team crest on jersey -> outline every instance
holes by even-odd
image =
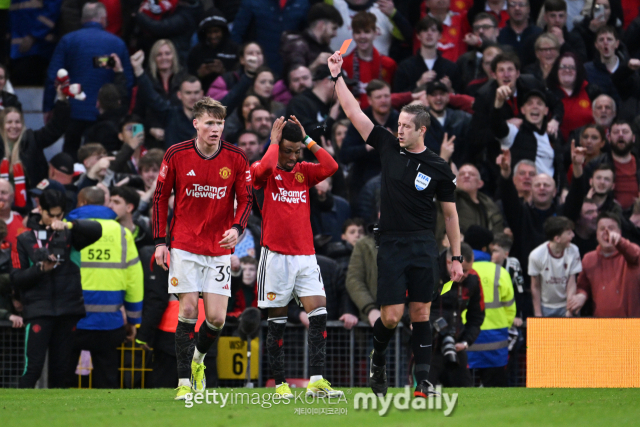
[[[418,173],[415,179],[415,188],[419,191],[421,191],[427,188],[430,182],[431,178],[425,174],[418,172]]]
[[[275,300],[276,296],[276,294],[272,292],[270,292],[267,294],[267,298],[270,302],[271,301]]]
[[[163,181],[165,180],[168,169],[168,165],[163,160],[159,174],[161,181]]]
[[[178,279],[176,277],[172,277],[170,281],[171,285],[175,287],[176,286],[178,286]]]
[[[302,173],[298,172],[295,174],[295,178],[299,183],[303,183],[304,181],[304,175]]]
[[[226,179],[230,177],[231,175],[231,170],[227,167],[222,167],[219,172],[221,177],[224,179]]]

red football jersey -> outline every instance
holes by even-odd
[[[8,234],[5,240],[10,243],[15,250],[17,242],[17,236],[23,232],[29,230],[28,228],[24,227],[23,222],[22,224],[23,219],[21,215],[17,212],[11,211],[10,220],[6,221],[7,229]]]
[[[315,254],[310,218],[309,189],[333,174],[337,171],[338,166],[334,159],[323,149],[318,150],[315,154],[320,163],[316,164],[307,162],[297,163],[292,171],[288,172],[277,166],[279,145],[271,144],[261,161],[255,162],[251,167],[254,188],[263,192],[263,200],[260,206],[263,215],[261,245],[266,247],[271,251],[286,255],[311,255]]]
[[[361,108],[363,109],[369,106],[368,98],[366,94],[366,87],[369,82],[374,79],[382,79],[391,85],[397,68],[397,64],[392,58],[382,55],[373,47],[373,57],[371,61],[358,60],[359,76],[359,83],[358,81],[360,95],[359,98]],[[355,78],[354,64],[356,49],[350,54],[343,57],[343,63],[342,68],[350,78]]]
[[[172,191],[175,190],[175,198],[172,223],[170,233],[171,237],[170,246],[196,254],[211,256],[219,256],[233,253],[231,249],[222,249],[219,243],[224,232],[233,226],[237,228],[240,236],[246,226],[253,201],[249,165],[244,151],[222,140],[217,152],[210,157],[206,157],[198,150],[194,139],[171,146],[166,152],[161,167],[156,190],[153,197],[153,233],[156,244],[165,243],[168,211],[168,201]],[[238,200],[234,219],[234,199]]]

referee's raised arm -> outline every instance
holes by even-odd
[[[340,104],[348,118],[357,130],[366,143],[370,134],[374,127],[373,123],[362,111],[358,102],[351,92],[348,88],[342,76],[341,68],[343,61],[342,55],[337,50],[328,60],[328,65],[331,73],[331,77],[335,84],[335,88],[338,98]]]

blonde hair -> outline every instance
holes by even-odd
[[[9,160],[12,165],[15,164],[20,163],[20,147],[26,128],[25,129],[24,117],[22,111],[14,107],[7,107],[2,112],[0,123],[0,135],[3,141],[5,150],[5,157]],[[9,113],[18,113],[22,124],[22,129],[20,134],[17,139],[13,144],[12,150],[5,129],[5,120]]]
[[[205,114],[208,114],[216,118],[221,119],[225,119],[226,115],[226,107],[221,104],[220,102],[209,97],[205,96],[204,98],[196,102],[193,109],[194,118],[198,119]]]
[[[176,49],[174,45],[170,40],[166,39],[160,39],[153,44],[150,51],[149,56],[149,65],[150,75],[155,79],[157,75],[158,67],[157,69],[156,58],[161,47],[166,45],[170,48],[173,57],[172,62],[172,66],[171,70],[174,75],[180,71],[180,67],[178,59],[178,55]]]
[[[545,40],[551,42],[554,46],[555,49],[560,50],[560,44],[558,38],[554,35],[550,33],[544,33],[539,36],[535,42],[534,47],[537,51]]]

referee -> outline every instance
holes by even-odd
[[[329,58],[328,63],[340,103],[347,116],[365,141],[380,154],[382,167],[381,182],[380,246],[377,257],[378,273],[377,301],[381,308],[381,316],[374,324],[373,349],[371,356],[370,384],[374,394],[383,395],[387,393],[386,349],[403,314],[407,293],[413,330],[412,346],[415,362],[415,377],[418,383],[413,396],[425,398],[436,393],[428,380],[432,349],[431,327],[429,322],[430,308],[435,286],[439,282],[438,253],[433,231],[436,219],[435,196],[440,201],[446,224],[446,231],[453,255],[451,279],[457,282],[463,278],[459,223],[455,204],[454,191],[456,187],[455,177],[447,163],[424,145],[424,136],[430,123],[430,118],[425,105],[408,105],[402,108],[398,121],[398,138],[381,126],[375,126],[362,110],[341,77],[342,55],[337,51]]]

